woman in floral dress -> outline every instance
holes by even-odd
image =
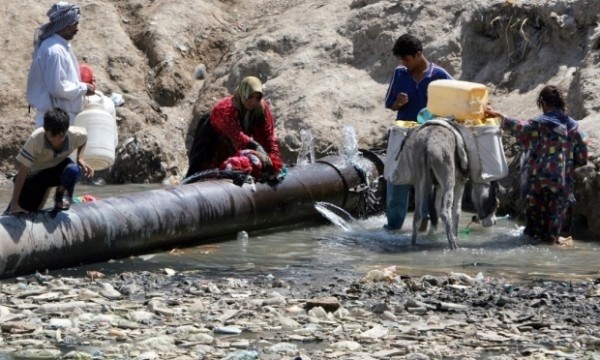
[[[537,100],[538,107],[542,110],[542,114],[530,120],[521,121],[506,116],[489,107],[485,110],[487,116],[502,118],[502,129],[514,135],[523,148],[521,163],[521,194],[525,201],[526,226],[523,234],[552,243],[562,243],[565,239],[559,236],[566,210],[575,200],[574,194],[575,168],[586,164],[588,155],[586,136],[576,121],[567,115],[565,97],[560,89],[552,85],[547,85],[541,91]]]

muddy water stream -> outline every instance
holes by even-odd
[[[200,269],[208,274],[233,276],[254,273],[276,273],[290,277],[300,277],[309,276],[314,278],[337,271],[344,273],[363,273],[375,267],[395,266],[400,273],[413,274],[459,272],[523,279],[540,277],[547,278],[573,278],[598,276],[597,260],[600,254],[600,243],[584,235],[577,236],[571,247],[550,246],[521,236],[522,224],[507,218],[500,218],[497,225],[489,230],[476,225],[470,225],[468,233],[464,230],[472,214],[463,213],[460,228],[459,251],[449,251],[445,235],[441,230],[432,235],[422,234],[414,248],[410,243],[410,226],[412,219],[408,218],[402,231],[395,233],[388,233],[382,229],[385,219],[384,215],[373,216],[367,219],[334,224],[324,219],[323,223],[301,224],[284,228],[234,236],[215,243],[174,249],[168,252],[150,254],[58,271],[72,275],[90,269],[111,273],[168,268],[179,271]],[[160,188],[159,184],[147,185],[131,184],[98,186],[81,185],[76,188],[76,196],[91,194],[100,199]],[[3,209],[10,198],[12,186],[0,187],[0,203]]]

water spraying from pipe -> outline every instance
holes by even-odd
[[[314,144],[314,137],[312,133],[311,129],[303,129],[299,131],[302,144],[298,154],[297,159],[296,166],[302,166],[314,163],[315,159]]]
[[[315,209],[334,225],[339,227],[346,231],[352,230],[357,223],[355,218],[349,213],[345,210],[333,204],[325,202],[317,202],[315,205]]]

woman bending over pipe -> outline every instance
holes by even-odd
[[[269,106],[263,96],[262,82],[256,77],[250,76],[243,79],[234,91],[232,95],[224,98],[215,105],[208,116],[200,120],[198,124],[189,157],[189,167],[186,178],[200,171],[218,168],[222,170],[232,170],[252,175],[255,179],[278,183],[282,178],[283,161],[281,160],[279,142],[274,129],[274,119]]]

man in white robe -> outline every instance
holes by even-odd
[[[52,108],[61,108],[68,113],[72,125],[76,115],[83,109],[83,100],[85,95],[93,95],[95,91],[95,85],[80,81],[79,64],[69,41],[73,39],[78,30],[80,15],[80,9],[78,5],[60,1],[52,6],[47,13],[50,21],[36,29],[34,37],[34,51],[33,60],[29,72],[27,84],[27,97],[30,104],[36,109],[35,124],[36,128],[42,127],[44,114]]]

